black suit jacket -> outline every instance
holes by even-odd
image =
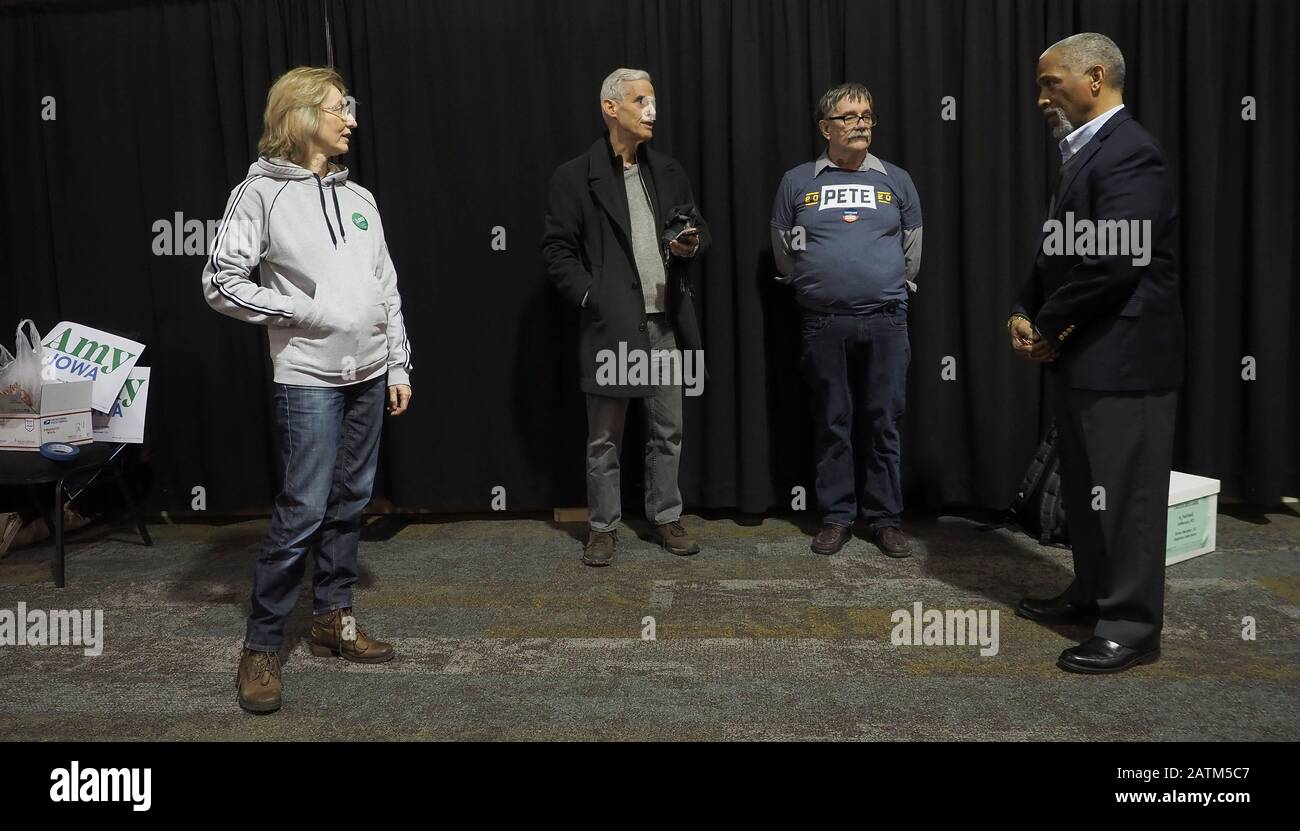
[[[629,213],[621,159],[614,153],[607,136],[596,141],[585,154],[560,165],[550,180],[542,255],[549,278],[575,307],[587,300],[580,313],[581,388],[586,392],[611,396],[644,397],[654,392],[650,386],[613,386],[596,384],[596,354],[604,348],[618,352],[620,341],[629,349],[649,350],[643,294],[632,248]],[[684,171],[676,161],[642,144],[637,155],[660,233],[676,210],[694,205],[694,197]],[[703,348],[687,271],[712,241],[706,222],[700,220],[700,247],[693,258],[672,257],[667,267],[667,310],[681,350]]]
[[[1075,223],[1087,219],[1095,230],[1103,220],[1149,221],[1146,245],[1147,264],[1135,264],[1136,253],[1046,253],[1047,230],[1041,232],[1031,275],[1025,283],[1014,311],[1028,316],[1043,337],[1059,345],[1060,355],[1048,370],[1062,373],[1069,387],[1101,391],[1148,391],[1174,388],[1182,384],[1184,371],[1184,333],[1178,270],[1175,261],[1177,213],[1164,155],[1154,138],[1133,118],[1126,107],[1113,115],[1065,170],[1050,219],[1062,223],[1062,234],[1074,235]]]

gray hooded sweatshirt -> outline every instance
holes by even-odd
[[[387,373],[387,384],[410,384],[411,350],[402,313],[395,270],[387,251],[382,222],[371,192],[347,180],[348,170],[342,167],[323,177],[284,159],[260,158],[250,166],[248,177],[232,191],[203,272],[204,295],[211,308],[237,319],[267,326],[275,383],[334,387],[367,381]],[[260,268],[260,285],[249,278],[253,268]]]

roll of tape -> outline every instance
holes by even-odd
[[[39,451],[43,457],[56,461],[70,461],[76,459],[79,455],[80,451],[78,447],[66,443],[56,442],[51,442],[41,445]]]

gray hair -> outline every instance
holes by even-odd
[[[1104,68],[1107,83],[1116,90],[1122,92],[1125,78],[1125,64],[1123,56],[1117,45],[1107,36],[1097,33],[1079,33],[1060,40],[1042,54],[1058,49],[1063,64],[1074,71],[1085,71],[1099,64]]]
[[[818,105],[818,119],[827,119],[841,101],[845,99],[854,100],[866,100],[869,106],[874,106],[871,93],[865,85],[855,82],[848,82],[828,90],[821,98]]]
[[[600,91],[600,101],[603,105],[604,100],[624,101],[623,83],[634,81],[652,81],[649,73],[643,70],[626,68],[618,68],[609,74],[602,83]]]

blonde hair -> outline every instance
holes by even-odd
[[[321,107],[328,96],[330,87],[336,87],[342,95],[347,95],[347,88],[337,71],[329,67],[296,67],[279,77],[268,92],[264,118],[264,131],[258,143],[258,155],[300,161],[306,154],[309,139],[319,128]]]

